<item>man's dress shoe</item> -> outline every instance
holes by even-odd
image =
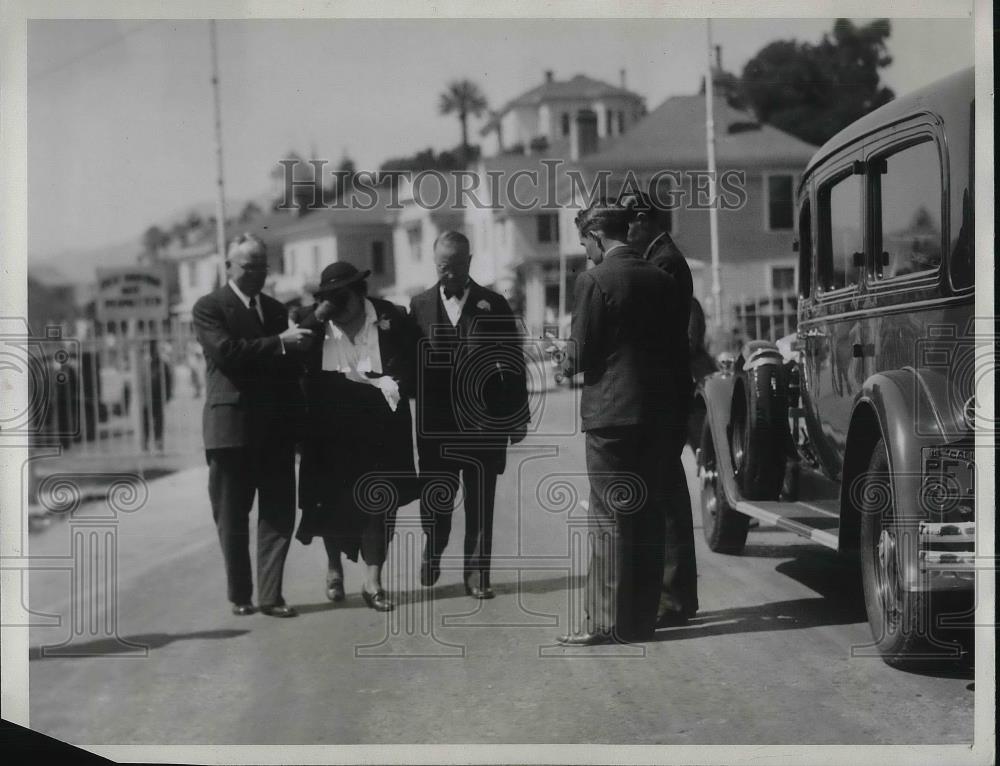
[[[422,561],[420,572],[420,581],[422,586],[429,587],[435,584],[439,578],[440,574],[440,562],[437,560],[432,560],[426,557]]]
[[[275,605],[277,606],[261,607],[260,612],[268,616],[282,618],[289,618],[298,616],[298,612],[293,607],[286,605]]]
[[[600,631],[594,632],[572,634],[558,636],[556,640],[560,644],[568,646],[592,646],[612,643],[616,640],[612,631]]]
[[[493,590],[488,584],[474,583],[467,581],[465,583],[465,591],[467,595],[480,600],[486,600],[494,598],[495,594]]]
[[[687,624],[689,620],[688,614],[682,611],[676,610],[668,610],[658,615],[656,622],[656,628],[662,628],[679,627]]]
[[[346,596],[344,586],[342,580],[329,580],[326,585],[326,597],[333,602],[340,602],[344,600]]]
[[[379,589],[374,595],[363,589],[362,594],[364,600],[367,606],[372,609],[379,612],[388,612],[394,610],[394,604],[388,598],[385,592]]]
[[[252,604],[233,604],[232,609],[232,614],[239,616],[246,616],[254,614],[256,610]]]

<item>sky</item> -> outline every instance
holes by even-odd
[[[272,167],[290,150],[337,162],[346,151],[360,169],[376,169],[386,159],[430,147],[440,151],[460,143],[458,119],[437,113],[437,97],[450,79],[469,78],[478,84],[494,108],[542,82],[546,69],[562,80],[581,73],[616,85],[624,68],[628,87],[645,97],[650,111],[669,96],[697,92],[705,61],[706,27],[704,20],[234,20],[217,22],[226,192],[229,199],[247,199],[268,192]],[[216,189],[208,21],[93,21],[32,20],[28,25],[28,250],[32,259],[135,240],[152,223],[169,224],[194,204],[212,203]],[[898,96],[973,63],[973,26],[969,20],[895,19],[888,47],[894,61],[882,76]],[[832,19],[713,20],[713,41],[721,47],[724,68],[737,73],[758,50],[775,39],[819,40],[832,26]],[[474,141],[482,122],[472,121]]]

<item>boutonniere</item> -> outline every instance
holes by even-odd
[[[491,304],[485,299],[481,299],[476,305],[478,309],[486,311],[491,311]]]
[[[377,328],[382,331],[388,331],[391,326],[390,318],[383,316],[377,320],[376,325]]]

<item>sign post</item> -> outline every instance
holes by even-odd
[[[163,265],[141,266],[134,266],[97,269],[98,290],[96,304],[97,319],[101,322],[127,322],[132,319],[147,322],[159,322],[167,319],[169,312],[166,273]]]

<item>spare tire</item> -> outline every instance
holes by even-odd
[[[743,365],[740,380],[734,390],[729,432],[732,460],[737,482],[743,497],[752,500],[774,500],[778,498],[784,477],[788,439],[788,401],[785,373],[780,354],[768,347],[757,347]]]

